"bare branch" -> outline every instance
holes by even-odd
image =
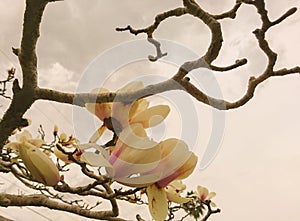
[[[211,201],[209,200],[207,201],[202,202],[207,206],[208,210],[206,215],[200,220],[203,221],[207,221],[208,219],[212,214],[219,213],[222,211],[219,209],[212,210],[211,205],[210,206]]]
[[[212,65],[210,65],[210,66],[213,71],[217,71],[222,72],[231,70],[244,65],[247,64],[247,59],[240,59],[242,60],[237,60],[235,63],[235,64],[225,67],[220,67]]]
[[[124,93],[120,94],[112,93],[102,94],[100,95],[88,93],[83,93],[77,94],[60,92],[53,90],[46,89],[40,88],[42,89],[37,89],[36,94],[36,99],[41,99],[54,101],[71,104],[83,107],[85,106],[85,103],[98,103],[118,101],[126,102],[130,102],[141,98],[171,90],[179,89],[180,85],[174,81],[174,80],[170,79],[163,82],[154,85],[150,85],[142,89],[135,92],[129,93]]]
[[[83,209],[78,206],[64,203],[61,203],[56,200],[49,199],[45,195],[41,194],[23,195],[15,195],[4,193],[0,193],[0,206],[5,207],[16,206],[20,207],[25,206],[30,206],[45,207],[50,209],[59,210],[76,214],[84,217],[97,219],[104,220],[110,220],[123,221],[123,219],[117,218],[115,217],[119,214],[116,214],[112,211],[94,211],[86,209]]]
[[[149,42],[155,46],[157,54],[156,56],[149,55],[148,57],[150,61],[154,62],[163,57],[167,55],[167,53],[162,53],[159,42],[153,38],[153,34],[156,29],[157,29],[161,22],[168,18],[175,16],[181,16],[187,13],[185,9],[186,8],[175,8],[177,9],[170,10],[163,13],[159,14],[155,17],[155,22],[151,25],[146,28],[140,29],[136,29],[132,28],[129,24],[127,27],[123,28],[116,28],[116,31],[128,31],[133,34],[136,35],[143,33],[147,34],[147,38]]]
[[[218,20],[226,18],[229,18],[234,19],[236,16],[236,14],[238,10],[242,4],[243,3],[239,0],[237,0],[233,8],[230,10],[221,14],[217,15],[212,15],[214,19]]]

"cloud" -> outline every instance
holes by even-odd
[[[53,89],[67,92],[68,91],[74,91],[76,87],[77,83],[73,80],[74,72],[71,71],[62,66],[60,63],[57,62],[52,64],[47,68],[41,69],[39,72],[39,85],[42,87],[46,87],[50,89]]]

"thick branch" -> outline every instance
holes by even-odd
[[[1,193],[0,196],[0,206],[4,207],[17,206],[17,207],[28,206],[46,207],[50,209],[59,210],[76,214],[84,217],[97,219],[104,220],[110,220],[123,221],[123,219],[117,218],[115,218],[115,214],[111,211],[93,211],[85,209],[80,208],[79,206],[66,204],[67,203],[62,203],[48,198],[44,195],[42,194],[24,195],[14,195],[5,193]]]
[[[150,85],[144,88],[135,92],[118,94],[114,93],[110,93],[98,95],[97,94],[85,93],[76,94],[60,92],[53,90],[46,89],[40,88],[42,89],[37,89],[36,94],[36,99],[41,99],[55,101],[63,103],[73,104],[79,106],[84,107],[86,103],[93,103],[97,102],[98,103],[118,101],[129,102],[133,101],[137,99],[160,93],[171,90],[178,89],[181,87],[175,80],[170,79],[163,82],[154,85]]]
[[[27,87],[31,88],[37,87],[37,65],[36,46],[40,31],[40,25],[43,13],[48,1],[44,0],[26,0],[26,7],[24,16],[23,31],[22,39],[21,44],[21,49],[18,55],[23,75],[23,87]]]
[[[12,102],[8,109],[4,115],[0,123],[0,150],[1,150],[7,139],[11,134],[14,129],[21,126],[24,126],[24,121],[22,117],[26,111],[30,108],[34,101],[34,93],[37,86],[37,67],[36,46],[37,40],[39,36],[39,28],[45,6],[49,2],[45,0],[26,0],[26,7],[24,16],[23,33],[21,45],[21,50],[17,50],[19,51],[18,55],[22,70],[23,78],[23,86],[21,90],[17,81],[14,82],[13,90],[14,94]]]

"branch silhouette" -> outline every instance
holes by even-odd
[[[24,15],[23,32],[20,48],[13,48],[13,53],[18,57],[22,72],[22,86],[16,78],[13,83],[13,95],[11,103],[0,122],[0,149],[1,153],[0,171],[4,173],[11,172],[26,185],[30,186],[30,178],[24,169],[16,164],[12,164],[5,160],[6,155],[2,149],[9,137],[16,128],[27,126],[28,122],[23,116],[36,100],[45,100],[84,107],[86,103],[96,102],[100,103],[121,101],[125,103],[171,90],[178,90],[186,92],[200,102],[220,110],[227,110],[241,107],[252,99],[258,86],[269,78],[278,77],[294,74],[300,74],[300,66],[276,69],[277,54],[271,47],[266,38],[266,33],[273,27],[281,23],[296,12],[297,8],[291,8],[278,18],[273,21],[270,20],[264,0],[237,0],[231,10],[217,15],[213,15],[206,11],[194,0],[183,0],[180,7],[163,12],[155,16],[153,23],[145,28],[137,29],[129,25],[123,28],[115,28],[119,32],[128,32],[134,35],[145,34],[147,39],[156,49],[156,55],[149,55],[149,60],[154,62],[167,55],[161,48],[159,41],[155,39],[154,34],[165,20],[188,15],[195,17],[210,29],[211,39],[208,49],[202,56],[195,60],[183,63],[178,69],[176,74],[167,80],[153,85],[149,85],[142,89],[126,93],[118,93],[112,92],[99,95],[91,93],[70,93],[39,87],[37,79],[39,71],[37,67],[38,61],[36,51],[37,42],[40,36],[40,27],[44,11],[48,3],[57,1],[49,0],[26,0],[26,6]],[[220,67],[214,63],[222,48],[223,40],[221,20],[226,19],[234,19],[239,9],[244,6],[251,6],[256,8],[262,25],[253,31],[260,49],[267,58],[267,64],[265,70],[257,76],[250,77],[245,94],[235,101],[231,101],[215,98],[203,92],[189,81],[189,72],[201,68],[206,68],[218,72],[223,72],[232,70],[247,64],[247,58],[238,58],[235,63]],[[83,164],[77,162],[83,173],[94,181],[86,186],[72,187],[65,182],[62,182],[53,189],[60,193],[68,193],[89,196],[97,196],[110,201],[112,209],[108,211],[95,211],[83,208],[79,206],[62,202],[57,199],[51,199],[43,194],[23,195],[14,195],[6,193],[0,193],[0,206],[6,207],[13,206],[41,206],[56,210],[60,210],[80,215],[84,217],[106,220],[124,220],[117,217],[119,213],[116,197],[133,194],[140,189],[125,191],[113,191],[105,177],[96,175]],[[220,211],[209,209],[209,213],[201,220],[207,220],[209,216]],[[76,158],[71,159],[76,163]],[[34,190],[37,186],[31,186]],[[139,216],[137,220],[143,220]]]

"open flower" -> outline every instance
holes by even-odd
[[[198,186],[197,189],[197,193],[196,193],[191,196],[197,196],[201,201],[205,201],[210,200],[215,196],[216,196],[216,193],[214,192],[209,192],[207,188],[206,187]],[[216,204],[212,202],[209,204],[214,207],[216,206]]]
[[[105,130],[105,129],[109,129],[113,131],[118,134],[126,127],[130,124],[138,123],[142,124],[144,128],[152,127],[160,123],[168,114],[170,110],[167,105],[160,105],[154,106],[149,108],[149,102],[144,99],[140,99],[130,103],[126,104],[121,102],[97,103],[87,103],[86,107],[89,111],[97,116],[104,124],[91,136],[90,142],[94,143],[99,139]],[[132,82],[126,85],[122,88],[115,92],[120,93],[132,92],[143,88],[144,87],[142,82],[136,81],[138,82]],[[104,88],[100,88],[98,89],[94,89],[91,93],[101,94],[110,92]]]
[[[77,159],[78,157],[81,153],[79,149],[78,148],[79,141],[74,137],[72,135],[68,137],[65,133],[61,133],[59,137],[58,144],[60,148],[67,152],[75,152],[73,155],[73,157]],[[68,158],[70,157],[66,154],[64,154],[55,144],[54,149],[54,153],[57,158],[65,162],[66,163],[73,163],[73,161]]]
[[[194,169],[197,162],[197,157],[191,152],[183,141],[173,138],[157,143],[148,138],[142,124],[132,124],[127,127],[120,133],[119,138],[113,151],[110,155],[102,147],[98,148],[100,155],[93,152],[84,152],[81,156],[81,160],[93,166],[104,166],[109,176],[119,183],[133,187],[147,187],[148,204],[151,213],[154,219],[159,221],[164,219],[167,215],[168,209],[168,195],[176,201],[179,195],[174,196],[171,192],[167,193],[165,189],[172,181],[188,177]],[[88,144],[92,146],[94,144]]]
[[[165,189],[167,195],[167,199],[172,202],[179,204],[186,203],[191,200],[193,199],[189,197],[181,197],[180,194],[186,189],[186,185],[183,184],[181,180],[173,180]]]
[[[26,130],[21,134],[16,135],[17,142],[11,142],[3,147],[7,149],[12,149],[16,151],[16,152],[22,160],[25,166],[31,174],[34,180],[49,186],[53,186],[57,184],[60,178],[58,169],[53,162],[44,152],[39,149],[43,143],[43,139],[33,139],[30,133]]]

